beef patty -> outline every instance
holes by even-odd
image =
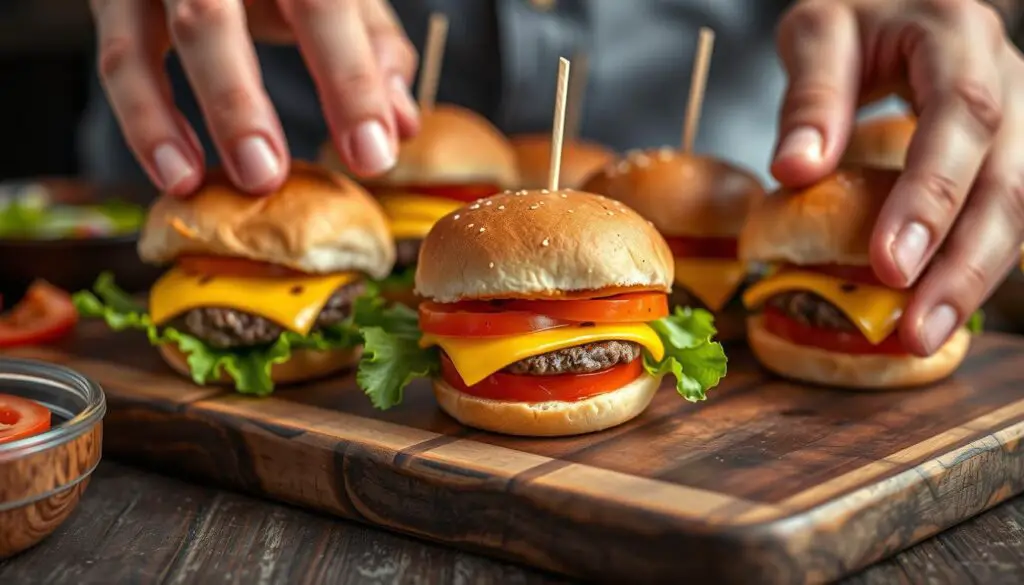
[[[422,243],[422,239],[402,239],[395,242],[396,248],[396,253],[395,272],[414,265],[417,263],[419,251]]]
[[[543,376],[563,374],[583,374],[605,370],[617,365],[630,363],[639,357],[641,349],[639,345],[633,342],[610,340],[581,345],[545,353],[518,361],[504,368],[504,372],[521,375]]]
[[[820,328],[844,331],[859,331],[845,314],[832,304],[815,294],[804,291],[796,291],[780,294],[772,297],[767,301],[767,305],[780,311],[790,318],[805,325]]]
[[[279,325],[262,317],[233,309],[218,307],[203,307],[190,310],[177,318],[176,325],[189,334],[216,348],[247,347],[268,344],[276,341],[285,329]],[[360,280],[345,285],[336,290],[327,301],[318,316],[313,329],[323,328],[338,323],[349,316],[353,300],[361,295],[365,289],[365,284]]]

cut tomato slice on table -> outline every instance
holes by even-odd
[[[782,312],[772,307],[766,307],[763,312],[764,328],[776,336],[796,344],[816,347],[830,352],[867,355],[904,355],[908,353],[900,341],[895,331],[879,344],[874,345],[858,331],[844,331],[820,328],[807,325],[790,318]]]
[[[622,364],[603,371],[585,374],[568,374],[544,376],[521,375],[498,372],[471,386],[465,384],[449,357],[442,355],[442,379],[460,392],[487,399],[526,402],[564,401],[570,402],[617,390],[635,380],[643,373],[641,358],[636,359],[627,364]]]
[[[60,339],[72,330],[77,322],[77,312],[68,293],[43,281],[37,281],[30,286],[22,300],[9,311],[0,316],[0,348],[48,342]]]
[[[0,444],[32,436],[49,430],[51,423],[50,411],[44,406],[32,400],[10,395],[0,394]]]

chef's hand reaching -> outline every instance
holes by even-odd
[[[780,24],[778,39],[780,54],[790,78],[780,118],[780,140],[771,171],[782,184],[796,186],[816,181],[834,169],[847,142],[858,104],[894,91],[909,98],[919,119],[907,156],[906,165],[882,211],[872,236],[871,264],[879,278],[889,287],[915,287],[899,331],[903,343],[914,355],[930,355],[975,311],[1019,260],[1024,226],[1024,60],[1007,35],[1001,16],[988,4],[974,0],[809,0],[795,4]]]
[[[418,57],[386,0],[91,0],[91,5],[98,32],[98,58],[100,78],[130,147],[156,186],[169,193],[185,196],[199,185],[204,173],[204,154],[193,129],[173,104],[163,59],[170,49],[177,51],[230,180],[241,189],[254,194],[269,191],[281,185],[289,166],[289,153],[280,122],[263,85],[253,40],[297,45],[314,80],[333,142],[345,164],[363,177],[385,171],[394,164],[399,140],[416,132],[419,123],[416,105],[408,92]]]

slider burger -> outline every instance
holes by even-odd
[[[895,171],[845,168],[807,189],[781,191],[768,197],[751,213],[740,236],[739,253],[744,260],[779,263],[778,271],[746,290],[743,301],[750,310],[759,312],[748,319],[748,343],[763,366],[783,376],[812,383],[862,389],[886,389],[926,384],[946,377],[962,363],[971,341],[967,328],[960,329],[934,355],[922,358],[909,354],[901,344],[896,330],[911,291],[888,288],[877,279],[869,265],[869,241],[878,214],[899,173]]]
[[[349,180],[312,165],[295,162],[285,183],[275,192],[259,198],[236,191],[222,172],[212,171],[198,192],[186,199],[164,195],[152,204],[137,247],[142,260],[156,264],[172,263],[172,267],[152,286],[147,310],[117,288],[108,275],[101,276],[93,292],[83,291],[73,297],[82,316],[104,318],[113,329],[143,329],[170,366],[199,384],[228,383],[243,393],[268,394],[276,383],[289,383],[320,377],[355,364],[361,339],[353,317],[353,306],[365,290],[364,277],[383,278],[390,272],[395,254],[383,211],[365,191]]]
[[[551,133],[544,134],[530,134],[511,137],[511,145],[515,152],[520,178],[520,189],[539,189],[547,186],[551,155]],[[615,154],[602,146],[591,142],[566,140],[562,146],[560,173],[560,184],[567,188],[579,188],[588,177],[614,160]]]
[[[895,115],[868,119],[858,123],[855,127],[841,161],[842,166],[857,167],[865,167],[896,170],[904,168],[907,151],[916,126],[915,119],[907,116]]]
[[[439,104],[421,116],[421,131],[413,138],[401,144],[396,166],[383,176],[362,182],[365,188],[377,197],[389,219],[391,232],[396,243],[397,257],[393,278],[386,282],[382,292],[391,299],[415,306],[416,300],[411,294],[413,275],[421,242],[436,221],[464,204],[517,186],[519,181],[515,156],[506,138],[486,119],[473,111],[452,105]],[[328,167],[343,170],[332,145],[326,145],[320,158]]]
[[[378,407],[386,408],[399,402],[404,385],[414,377],[432,377],[435,396],[441,408],[464,425],[506,434],[532,436],[574,435],[609,428],[634,418],[645,410],[667,372],[677,376],[677,391],[689,400],[701,400],[725,373],[726,361],[721,345],[710,340],[715,333],[711,315],[703,311],[668,311],[667,294],[673,281],[673,258],[663,239],[645,220],[622,204],[600,196],[569,190],[538,190],[495,195],[458,210],[440,220],[424,240],[415,279],[416,293],[427,299],[419,305],[419,328],[390,320],[388,327],[365,329],[366,347],[357,380]],[[387,362],[384,356],[402,356]]]
[[[706,309],[713,312],[721,341],[743,338],[746,317],[741,298],[742,291],[762,275],[763,268],[737,259],[737,238],[748,210],[765,196],[765,191],[759,181],[747,171],[715,158],[693,155],[665,148],[657,150],[631,152],[623,159],[600,170],[585,183],[584,190],[602,194],[624,203],[651,221],[666,239],[674,257],[675,279],[670,304]]]

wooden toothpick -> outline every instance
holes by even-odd
[[[564,58],[560,58],[557,82],[551,145],[551,157],[549,171],[548,190],[557,191],[559,187],[559,180],[566,108],[566,101],[570,69],[570,62]]]
[[[418,92],[418,101],[421,111],[430,111],[434,105],[439,82],[441,67],[446,41],[449,23],[447,16],[436,12],[431,14],[425,53],[420,73]]]
[[[578,138],[584,98],[586,91],[588,68],[587,54],[578,51],[572,58],[572,73],[569,80],[569,86],[567,98],[564,139],[571,142]]]
[[[691,83],[683,131],[683,150],[688,153],[692,151],[699,125],[707,78],[714,42],[714,32],[706,27],[701,27],[697,51],[695,56],[691,79]]]

